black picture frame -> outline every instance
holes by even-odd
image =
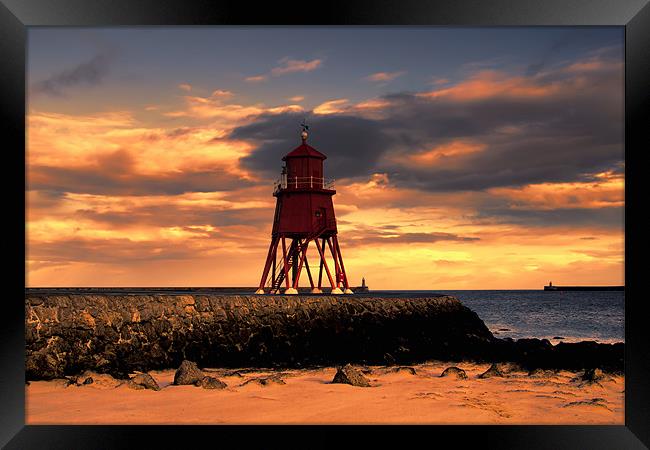
[[[447,440],[455,446],[478,445],[483,447],[576,449],[647,448],[650,444],[650,348],[647,344],[650,340],[640,276],[643,267],[641,257],[646,239],[641,219],[631,220],[634,209],[641,207],[640,178],[642,152],[648,148],[646,133],[650,121],[646,112],[650,103],[650,0],[462,0],[439,2],[411,0],[390,1],[355,0],[292,4],[192,0],[0,0],[0,123],[4,132],[5,190],[6,231],[4,241],[12,244],[12,257],[5,271],[11,283],[3,299],[0,333],[0,400],[0,445],[10,449],[39,448],[133,448],[141,446],[166,448],[181,445],[198,438],[218,446],[230,445],[245,446],[262,437],[265,447],[295,445],[309,448],[316,444],[338,446],[342,443],[339,431],[363,432],[365,446],[383,443],[396,433],[412,445],[419,441],[434,444]],[[572,25],[583,26],[608,25],[625,27],[625,155],[626,159],[625,228],[625,340],[625,426],[461,426],[373,427],[337,427],[326,430],[310,426],[273,427],[159,426],[25,426],[24,359],[24,305],[25,269],[16,262],[25,252],[25,228],[19,217],[25,218],[25,84],[27,27],[42,26],[207,25],[269,25],[372,25],[523,26]]]

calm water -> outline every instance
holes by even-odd
[[[595,340],[599,342],[624,342],[624,291],[606,292],[571,291],[561,292],[534,290],[520,290],[479,291],[465,290],[463,291],[434,291],[454,296],[478,314],[492,332],[498,337],[511,337],[515,339],[524,337],[547,338],[553,343],[586,340]],[[415,294],[419,296],[433,293],[433,291],[390,291],[391,295],[407,296]],[[372,291],[376,295],[386,291]],[[565,339],[553,339],[561,336]]]

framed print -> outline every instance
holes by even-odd
[[[11,199],[12,247],[26,258],[21,271],[8,264],[13,291],[5,305],[0,386],[3,390],[2,444],[9,448],[58,448],[178,445],[188,434],[240,444],[256,436],[274,440],[318,435],[335,444],[338,431],[371,433],[378,443],[395,432],[456,439],[462,445],[488,442],[512,448],[643,448],[648,445],[648,336],[639,279],[642,220],[629,215],[639,203],[640,157],[645,142],[650,8],[645,1],[607,2],[409,2],[378,6],[362,2],[328,3],[315,8],[170,1],[150,3],[1,1],[2,115],[7,134]]]

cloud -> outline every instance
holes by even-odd
[[[224,128],[236,124],[246,123],[252,120],[257,116],[266,113],[275,114],[287,112],[299,112],[304,110],[300,105],[280,105],[272,107],[268,107],[263,104],[244,105],[236,103],[229,103],[225,101],[233,95],[231,91],[216,90],[209,97],[191,96],[184,96],[185,108],[181,110],[171,111],[162,114],[172,118],[189,117],[199,119],[215,119]]]
[[[433,78],[431,82],[431,84],[438,85],[447,84],[451,82],[452,81],[447,78]]]
[[[190,84],[186,83],[182,83],[178,85],[179,90],[180,89],[188,92],[192,90],[192,86]]]
[[[273,68],[270,72],[272,76],[279,76],[291,73],[300,72],[309,72],[321,67],[322,63],[322,59],[315,59],[310,61],[304,60],[296,60],[285,57],[278,62],[281,64]]]
[[[96,55],[88,61],[81,63],[74,67],[66,69],[38,82],[34,83],[33,90],[36,93],[41,93],[53,96],[60,96],[64,95],[65,91],[76,86],[96,86],[103,82],[109,72],[110,64],[113,60],[115,55],[114,52],[105,52]]]
[[[211,94],[212,97],[224,98],[228,98],[233,96],[233,93],[230,91],[218,89],[214,90]]]
[[[409,232],[381,231],[366,229],[355,232],[347,232],[345,235],[345,242],[348,247],[378,244],[380,245],[389,244],[433,244],[437,242],[473,242],[481,240],[477,237],[471,237],[461,236],[452,233],[438,232]]]
[[[544,52],[538,62],[530,64],[526,70],[526,76],[536,76],[541,70],[545,68],[551,58],[562,49],[570,45],[573,39],[575,39],[575,34],[567,32],[562,36],[555,40]]]
[[[536,227],[555,228],[565,226],[577,228],[591,227],[597,229],[611,229],[622,232],[624,228],[624,207],[606,207],[590,209],[584,208],[536,209],[510,208],[505,205],[501,208],[497,207],[485,207],[480,210],[477,219],[496,219],[496,223],[503,223],[514,224],[527,227]]]
[[[257,83],[261,82],[266,81],[268,77],[265,75],[259,75],[255,76],[250,76],[245,78],[245,80],[246,82]]]
[[[42,191],[116,195],[170,195],[191,192],[208,192],[226,190],[247,186],[251,183],[236,174],[227,172],[224,167],[204,168],[162,171],[155,173],[142,173],[136,166],[136,160],[131,152],[121,149],[114,152],[96,156],[95,161],[74,167],[62,167],[42,165],[33,165],[29,167],[28,181],[29,189]]]
[[[341,100],[320,105],[313,113],[326,111],[331,114],[312,114],[310,143],[328,156],[326,170],[334,176],[362,178],[374,173],[386,173],[397,186],[436,192],[471,191],[548,182],[556,183],[588,180],[595,173],[611,170],[623,161],[622,128],[622,90],[623,76],[620,61],[603,59],[597,69],[575,74],[564,66],[532,78],[525,78],[503,72],[480,71],[450,87],[422,93],[403,93],[387,95],[377,99],[370,113],[354,105],[343,108]],[[261,115],[249,125],[235,128],[231,136],[251,143],[256,148],[241,161],[246,167],[267,172],[275,171],[281,157],[294,147],[295,137],[289,132],[300,119],[291,113],[273,116]]]
[[[313,111],[314,114],[334,114],[339,113],[345,111],[344,105],[349,103],[349,99],[337,99],[335,100],[327,101],[314,108]]]
[[[306,98],[303,96],[297,95],[299,96],[294,96],[287,99],[290,101],[295,102],[299,102],[304,100]]]
[[[292,73],[313,71],[322,66],[322,59],[315,59],[310,61],[306,60],[296,60],[286,57],[278,61],[279,65],[271,69],[269,73],[246,77],[244,80],[251,83],[259,83],[267,80],[269,76],[276,77]]]
[[[623,69],[616,52],[595,52],[582,59],[544,67],[532,76],[480,68],[455,81],[428,85],[426,92],[401,92],[358,101],[334,97],[311,110],[309,143],[327,155],[326,176],[337,178],[335,204],[343,253],[350,278],[368,274],[371,286],[388,289],[406,285],[421,289],[464,288],[531,288],[571,273],[570,283],[602,281],[617,284],[623,276],[624,172],[622,144]],[[257,282],[267,250],[273,215],[272,179],[278,177],[282,157],[300,143],[298,124],[307,114],[300,105],[232,104],[233,92],[217,89],[206,97],[185,94],[183,106],[174,112],[161,104],[158,124],[138,121],[136,113],[125,111],[84,115],[54,114],[31,110],[28,119],[27,227],[29,284],[251,284]]]
[[[326,164],[326,173],[338,177],[353,177],[367,174],[376,166],[381,155],[390,148],[392,140],[375,121],[356,116],[331,114],[333,115],[314,115],[310,122],[310,129],[315,130],[310,136],[310,144],[324,152],[329,158]],[[263,114],[251,124],[235,128],[229,135],[229,139],[251,141],[256,147],[251,154],[242,158],[241,163],[249,170],[274,178],[278,175],[282,157],[299,144],[299,136],[296,130],[304,115],[290,112],[275,115]]]
[[[379,72],[371,74],[364,78],[364,80],[375,82],[389,82],[406,73],[405,71],[397,71],[395,72]]]

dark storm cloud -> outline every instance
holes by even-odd
[[[27,183],[30,190],[105,195],[175,195],[191,192],[210,192],[245,187],[251,183],[221,169],[188,171],[153,175],[145,175],[137,173],[134,168],[135,161],[132,155],[123,149],[113,153],[98,157],[94,164],[71,168],[36,165],[30,166]]]
[[[546,210],[536,209],[512,209],[505,207],[501,208],[486,208],[479,211],[475,219],[494,219],[498,222],[524,225],[534,227],[583,226],[622,230],[624,226],[624,208],[620,207],[591,208],[559,209]]]
[[[385,133],[380,121],[372,120],[350,115],[315,116],[309,120],[310,129],[316,130],[309,139],[309,144],[325,153],[328,157],[326,173],[339,178],[367,175],[377,164],[379,158],[394,145],[393,138]],[[281,158],[299,144],[298,124],[304,118],[304,114],[287,113],[262,116],[253,124],[237,128],[231,133],[230,138],[249,140],[258,144],[257,149],[250,155],[241,160],[245,167],[264,172],[270,176],[276,176],[280,173]]]
[[[191,260],[197,257],[197,249],[188,247],[186,243],[165,242],[157,241],[134,241],[127,239],[94,239],[71,238],[50,242],[41,242],[31,250],[30,259],[38,262],[43,266],[48,266],[69,263],[70,261],[81,262],[123,264],[133,262],[144,262],[162,260]]]
[[[104,52],[98,54],[89,60],[76,66],[57,73],[43,80],[36,82],[33,86],[34,92],[57,96],[63,95],[65,90],[72,87],[83,85],[88,86],[92,86],[100,84],[109,73],[110,64],[113,60],[115,56],[115,52]]]
[[[623,159],[622,138],[622,73],[619,59],[602,60],[602,67],[576,74],[566,67],[526,81],[548,95],[500,95],[463,99],[442,96],[434,99],[403,93],[382,97],[390,105],[383,109],[381,119],[363,118],[347,113],[323,116],[314,115],[311,121],[310,144],[327,154],[326,169],[330,176],[340,178],[364,177],[371,173],[385,172],[396,186],[432,191],[476,191],[505,186],[520,186],[532,183],[579,181],[591,179],[593,173],[620,168]],[[303,116],[295,113],[262,116],[256,123],[235,129],[231,137],[252,141],[257,147],[243,162],[244,166],[272,174],[279,173],[280,158],[298,144],[296,134],[286,131],[295,129]],[[398,163],[417,154],[454,141],[468,139],[484,146],[484,150],[456,158],[453,165],[438,164],[424,165]]]
[[[551,58],[558,52],[569,45],[575,37],[575,33],[568,32],[556,39],[544,52],[539,60],[535,63],[531,63],[526,70],[526,76],[535,76],[546,66]]]
[[[215,209],[211,206],[188,206],[169,203],[163,205],[141,206],[134,206],[127,211],[110,211],[90,209],[81,209],[74,212],[75,216],[101,223],[108,224],[115,228],[126,227],[137,224],[147,225],[159,227],[184,227],[209,225],[215,227],[225,227],[242,225],[260,227],[271,227],[271,222],[273,218],[273,211],[266,208]]]
[[[346,246],[352,246],[372,244],[406,244],[417,243],[430,244],[442,241],[467,242],[472,242],[479,241],[481,238],[473,237],[460,236],[456,234],[440,232],[409,232],[405,233],[393,232],[384,232],[369,228],[359,232],[351,231],[346,233],[345,238],[345,242]]]

